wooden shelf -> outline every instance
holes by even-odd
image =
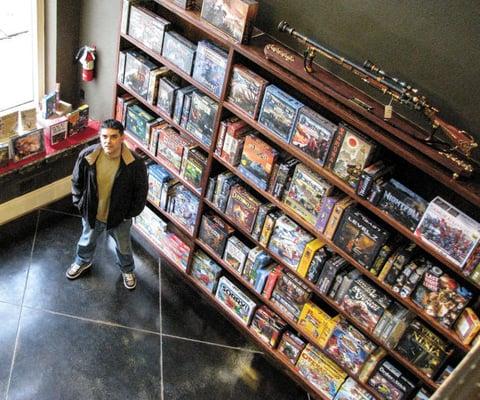
[[[384,348],[387,352],[415,375],[421,379],[423,383],[432,389],[438,388],[438,385],[409,361],[392,349],[388,348],[382,341],[377,338],[369,331],[362,326],[358,321],[354,319],[345,311],[327,296],[320,292],[318,288],[315,284],[300,276],[292,269],[276,254],[253,238],[251,236],[249,232],[237,224],[236,221],[217,208],[212,202],[204,199],[205,203],[228,223],[245,236],[256,246],[261,247],[271,258],[291,272],[311,289],[316,295],[327,303],[343,316],[371,340],[378,345]],[[447,338],[461,349],[466,351],[466,346],[459,341],[448,329],[443,327],[439,323],[423,313],[419,314],[419,307],[410,301],[401,301],[402,304],[416,313],[420,318],[434,329],[444,332],[448,334]],[[378,279],[361,266],[343,251],[337,251],[336,247],[330,240],[328,245],[351,264],[379,286],[391,295],[392,291],[389,287],[383,284],[378,284]],[[284,314],[280,314],[281,318],[285,318]],[[395,293],[394,299],[399,300]]]
[[[408,228],[398,222],[392,217],[355,193],[355,190],[332,172],[322,167],[313,160],[298,148],[281,140],[236,106],[231,103],[226,102],[222,105],[238,117],[243,120],[271,141],[278,147],[294,156],[309,168],[317,173],[324,178],[330,183],[352,198],[358,203],[380,218],[408,239],[416,244],[452,271],[459,275],[473,286],[480,288],[480,284],[476,284],[464,276],[461,269],[442,255],[439,251],[413,234]]]
[[[264,304],[267,306],[286,322],[289,326],[295,330],[311,344],[315,346],[318,350],[334,363],[338,365],[344,372],[358,383],[362,387],[376,398],[380,399],[381,397],[377,394],[375,390],[358,379],[358,376],[345,369],[323,349],[319,346],[314,337],[313,337],[308,333],[293,320],[285,315],[280,308],[267,298],[260,293],[256,291],[252,284],[245,281],[244,277],[233,268],[215,253],[216,252],[206,244],[197,238],[194,242],[218,264],[236,278],[245,287]]]
[[[214,158],[237,176],[278,208],[289,217],[310,233],[323,241],[333,250],[340,255],[377,285],[387,292],[394,299],[399,301],[405,306],[418,315],[429,325],[448,339],[453,344],[463,351],[468,352],[472,346],[463,344],[461,340],[450,330],[428,315],[418,306],[409,299],[401,297],[387,285],[378,279],[378,277],[369,272],[369,271],[336,245],[333,241],[328,239],[322,234],[317,231],[315,227],[307,222],[282,202],[263,189],[259,188],[250,180],[238,171],[237,168],[228,163],[215,154]],[[221,212],[210,201],[208,204],[218,212]],[[253,240],[248,233],[244,232],[243,233]]]
[[[463,344],[452,330],[443,326],[408,298],[402,298],[352,257],[318,232],[316,228],[270,193],[262,189],[215,153],[216,142],[219,132],[220,119],[226,110],[246,122],[276,146],[292,155],[370,212],[434,258],[478,293],[480,286],[463,275],[462,270],[440,253],[437,249],[424,242],[394,218],[357,195],[351,187],[332,172],[322,167],[297,147],[282,141],[235,105],[225,100],[229,81],[234,63],[243,62],[261,75],[263,71],[282,87],[287,86],[307,99],[306,103],[318,106],[364,133],[412,165],[412,171],[417,167],[445,187],[476,206],[480,206],[480,182],[473,179],[466,181],[452,179],[451,173],[424,154],[416,146],[411,137],[401,137],[419,128],[395,115],[389,123],[377,117],[377,104],[372,115],[351,103],[350,98],[356,98],[376,102],[359,90],[327,71],[315,71],[322,79],[314,84],[306,77],[288,71],[266,59],[263,52],[265,44],[279,42],[263,33],[258,34],[248,46],[240,44],[203,20],[197,10],[185,10],[166,0],[153,0],[159,5],[158,12],[173,21],[179,27],[187,27],[184,32],[192,38],[209,38],[227,50],[228,56],[225,79],[220,96],[216,96],[189,75],[169,61],[126,34],[119,34],[119,48],[123,49],[131,45],[143,51],[160,64],[165,66],[218,103],[218,109],[215,119],[211,145],[206,146],[156,106],[149,103],[122,83],[117,83],[116,93],[129,92],[142,104],[196,144],[209,155],[202,179],[201,189],[195,188],[161,158],[151,153],[145,145],[132,135],[128,135],[128,141],[168,169],[170,173],[200,199],[195,226],[185,227],[170,214],[154,205],[155,209],[189,240],[190,252],[186,269],[177,264],[166,255],[161,247],[141,232],[146,240],[179,272],[186,282],[197,290],[237,328],[252,340],[293,379],[318,399],[326,399],[312,384],[299,375],[295,367],[281,354],[271,348],[250,329],[235,318],[195,279],[189,273],[195,248],[202,249],[245,289],[282,318],[297,332],[309,342],[315,345],[315,340],[294,321],[286,316],[279,307],[256,291],[235,269],[230,266],[207,245],[198,238],[199,225],[205,207],[209,207],[252,243],[267,252],[274,261],[284,266],[305,283],[319,301],[345,318],[375,344],[384,348],[389,356],[417,378],[425,386],[434,391],[438,385],[399,353],[391,349],[346,312],[333,300],[321,292],[317,286],[288,267],[280,257],[251,237],[250,233],[204,197],[208,180],[217,169],[217,164],[232,172],[257,193],[275,206],[304,229],[320,239],[395,301],[403,305],[434,330],[464,353],[470,351],[471,346]],[[381,396],[366,384],[359,382],[358,377],[348,372],[363,388],[376,397]]]
[[[183,273],[185,273],[184,267],[171,258],[169,255],[162,250],[162,246],[156,241],[152,240],[150,236],[139,227],[138,225],[134,224],[133,226],[136,232],[140,234],[140,236],[152,246],[158,253],[160,255],[164,258],[173,266],[179,271]],[[192,252],[192,248],[190,248],[190,253]]]
[[[135,92],[123,84],[118,81],[117,85],[130,94],[136,98],[141,103],[159,116],[171,126],[175,128],[178,131],[186,136],[191,140],[198,146],[208,153],[210,151],[210,147],[207,146],[201,142],[199,140],[183,127],[178,124],[169,116],[165,114],[162,110],[155,106],[147,102],[144,98],[140,96]]]
[[[126,34],[121,34],[121,37],[128,41],[136,47],[140,48],[144,52],[161,64],[163,65],[189,83],[194,86],[217,102],[220,102],[220,98],[216,95],[210,91],[203,85],[199,82],[194,79],[193,77],[182,70],[170,61],[161,55],[153,51],[145,46],[140,42],[130,36]]]
[[[196,188],[183,178],[183,176],[168,165],[162,157],[157,156],[150,152],[150,150],[132,134],[126,130],[126,139],[129,144],[134,147],[139,149],[146,154],[153,160],[162,165],[172,175],[177,179],[187,188],[198,197],[201,195],[199,189]]]

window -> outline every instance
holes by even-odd
[[[43,44],[43,0],[16,0],[14,1],[1,1],[0,6],[0,56],[1,60],[0,65],[0,113],[24,106],[37,104],[39,93],[43,94]]]

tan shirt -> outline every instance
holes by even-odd
[[[107,221],[110,203],[110,198],[115,176],[120,164],[120,156],[115,158],[110,158],[101,150],[96,162],[96,173],[98,192],[98,205],[96,219],[102,222],[106,223]]]

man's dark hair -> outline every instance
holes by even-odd
[[[111,129],[118,130],[121,135],[123,135],[124,131],[124,127],[122,123],[117,120],[113,119],[108,119],[104,121],[103,122],[100,128],[101,129],[105,128],[106,129]]]

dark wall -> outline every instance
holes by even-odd
[[[480,88],[480,75],[477,70],[480,63],[480,1],[448,0],[437,1],[427,0],[404,0],[400,1],[370,0],[365,1],[353,0],[260,0],[260,12],[256,22],[259,28],[299,49],[298,44],[290,39],[287,34],[275,31],[278,22],[285,19],[299,32],[360,64],[367,58],[379,64],[389,74],[410,82],[427,96],[431,104],[440,109],[440,116],[459,127],[468,131],[480,141],[480,101],[478,95]],[[357,78],[343,74],[354,85],[363,87]],[[337,71],[339,66],[325,64],[327,68]]]
[[[382,66],[389,74],[410,82],[420,90],[440,112],[444,119],[471,133],[480,141],[480,103],[477,93],[480,88],[480,75],[477,69],[480,64],[480,6],[478,0],[444,0],[440,1],[426,0],[364,0],[260,0],[260,9],[257,21],[259,28],[300,49],[287,35],[276,31],[279,20],[285,19],[300,32],[358,63],[368,58]],[[120,15],[121,0],[102,2],[87,0],[81,3],[81,42],[94,42],[100,47],[96,82],[80,85],[86,90],[86,102],[91,104],[93,116],[102,119],[111,113],[113,102],[114,68],[116,64],[117,32]],[[362,83],[337,66],[326,64],[327,68],[339,73],[355,85],[363,88]]]

